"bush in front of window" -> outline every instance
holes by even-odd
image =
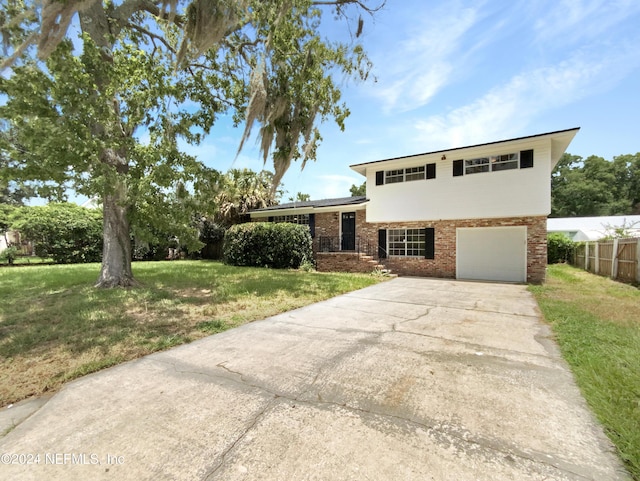
[[[311,235],[308,226],[288,223],[268,223],[246,223],[233,226],[225,233],[223,261],[229,265],[280,268],[298,268],[303,262],[313,259]]]

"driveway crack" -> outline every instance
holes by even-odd
[[[224,467],[228,454],[233,451],[238,444],[243,440],[265,414],[274,404],[280,396],[275,395],[254,417],[248,426],[244,430],[222,453],[218,465],[206,474],[204,479],[207,481],[214,479],[217,472]]]

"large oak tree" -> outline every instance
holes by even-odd
[[[190,211],[207,205],[208,168],[179,149],[179,139],[196,144],[209,133],[221,115],[228,114],[245,127],[242,144],[250,137],[254,124],[258,125],[258,137],[264,159],[274,161],[274,189],[293,160],[313,160],[321,137],[316,124],[333,118],[342,129],[349,110],[340,100],[339,81],[346,77],[366,78],[371,64],[356,39],[363,29],[362,14],[373,14],[385,1],[373,5],[366,0],[173,0],[0,0],[4,54],[0,81],[2,132],[0,149],[9,162],[0,173],[0,177],[30,181],[38,194],[50,196],[72,189],[87,196],[98,196],[103,206],[104,249],[98,287],[130,286],[135,283],[131,270],[131,229],[140,237],[151,222],[169,225],[183,241],[196,234],[190,223]],[[352,33],[347,43],[328,40],[321,34],[323,15]]]

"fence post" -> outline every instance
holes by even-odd
[[[584,262],[584,270],[588,271],[589,261],[589,249],[590,243],[587,241],[585,244],[585,252],[584,257],[585,255]]]
[[[612,279],[616,279],[617,278],[618,270],[618,253],[619,239],[615,237],[613,241],[612,260],[611,275]]]
[[[595,241],[595,265],[594,270],[595,274],[599,274],[600,267],[599,250],[600,245],[599,241]]]

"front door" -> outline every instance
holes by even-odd
[[[342,231],[341,250],[346,251],[350,251],[355,250],[356,239],[355,230],[355,222],[356,212],[349,212],[347,213],[342,213]]]

